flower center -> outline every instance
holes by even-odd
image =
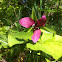
[[[39,29],[39,25],[38,27],[37,24],[33,24],[32,26],[33,30],[33,32],[38,29]]]
[[[35,24],[34,25],[33,23],[32,28],[34,28]]]

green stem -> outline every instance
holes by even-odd
[[[42,7],[42,0],[40,0],[40,10]],[[40,19],[41,17],[41,10],[40,12]]]
[[[26,32],[30,32],[32,30],[32,26],[31,28]]]

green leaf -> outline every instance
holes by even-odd
[[[9,34],[8,35],[8,43],[10,47],[16,44],[21,44],[27,41],[28,39],[31,40],[32,32],[17,32]]]
[[[5,27],[2,27],[2,31],[6,32],[10,30],[8,29],[11,27],[7,26],[3,26]]]
[[[0,48],[5,47],[3,48],[7,48],[8,45],[7,40],[8,42],[7,36],[5,32],[1,31],[0,34]]]
[[[5,34],[0,34],[0,40],[7,42],[7,38]]]
[[[40,9],[42,9],[42,0],[40,0]],[[39,20],[41,17],[41,10],[39,13]]]
[[[52,38],[47,40],[46,40],[42,43],[37,42],[36,44],[27,43],[27,48],[30,48],[32,50],[36,50],[36,51],[40,50],[50,55],[55,59],[58,60],[62,55],[62,43],[61,39],[62,41],[62,36],[56,35]],[[58,37],[58,38],[57,39],[57,37]]]
[[[51,61],[46,58],[46,60],[47,62],[51,62]]]
[[[62,43],[62,36],[56,35],[55,36],[55,41],[58,42]]]
[[[56,31],[50,28],[46,27],[41,27],[41,31],[43,29],[49,32],[56,34]]]
[[[7,42],[0,40],[0,48],[5,47],[3,48],[7,48],[8,44]]]
[[[31,18],[35,21],[37,21],[37,19],[34,7],[33,6],[32,11]]]
[[[43,33],[41,37],[42,42],[46,41],[46,40],[54,38],[53,37],[53,33],[47,32],[48,33]]]

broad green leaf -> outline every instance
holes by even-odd
[[[8,44],[7,42],[0,40],[0,48],[5,47],[3,48],[7,48]]]
[[[46,58],[46,62],[56,62],[56,60],[54,61],[50,61],[50,60]],[[62,61],[57,61],[60,62]]]
[[[55,36],[55,41],[58,42],[62,43],[62,36],[56,35]]]
[[[46,31],[47,30],[41,29],[40,29],[42,33],[42,35],[39,40],[39,41],[43,42],[49,39],[55,38],[54,37],[54,33]]]
[[[46,59],[47,62],[52,62],[50,60]]]
[[[43,27],[43,29],[49,32],[56,34],[56,31],[52,30],[52,29],[47,27]]]
[[[46,41],[46,40],[54,38],[53,37],[53,33],[48,33],[50,32],[46,33],[43,33],[41,37],[42,42]]]
[[[8,42],[7,36],[5,32],[1,31],[0,34],[0,48],[5,47],[3,48],[7,48],[8,45],[7,40]]]
[[[0,34],[0,40],[7,42],[8,41],[6,35],[4,34]]]
[[[61,42],[62,38],[62,37],[58,35],[55,35],[55,39],[53,38],[47,40],[42,43],[37,42],[36,44],[27,43],[27,48],[29,48],[33,50],[37,50],[36,51],[40,50],[50,55],[55,59],[58,60],[62,55],[62,40]],[[57,39],[57,37],[58,37],[58,38]]]
[[[28,39],[31,40],[32,32],[18,32],[14,33],[8,34],[8,43],[10,47],[16,44],[21,44],[27,41]]]

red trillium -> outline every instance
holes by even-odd
[[[33,22],[35,21],[29,17],[26,17],[19,20],[19,22],[23,27],[28,28],[32,26],[34,26],[33,34],[31,38],[34,43],[35,43],[39,40],[41,33],[41,29],[40,31],[39,26],[43,27],[44,25],[45,27],[46,21],[47,20],[45,15],[44,15],[36,22],[38,23]]]

